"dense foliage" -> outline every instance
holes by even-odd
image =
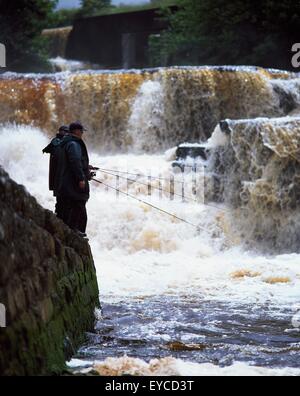
[[[76,18],[93,16],[100,15],[107,15],[112,14],[129,12],[138,11],[144,10],[156,7],[162,7],[172,5],[179,0],[151,0],[150,3],[141,3],[125,4],[121,3],[117,6],[112,4],[110,0],[81,0],[81,6],[79,9],[75,8],[71,9],[60,9],[55,11],[49,23],[49,28],[68,26],[72,25]]]
[[[60,9],[53,12],[48,22],[48,28],[52,28],[69,26],[73,25],[74,21],[78,16],[78,9],[74,8],[70,8],[66,9]]]
[[[94,15],[104,8],[110,6],[111,0],[81,0],[81,9],[71,9],[55,10],[58,0],[0,0],[0,42],[6,46],[6,51],[7,69],[12,71],[25,72],[38,72],[51,70],[48,60],[48,43],[46,38],[40,35],[44,28],[72,25],[75,18],[80,17]]]
[[[81,0],[81,7],[78,12],[79,17],[80,16],[91,16],[95,15],[107,8],[111,5],[111,0]]]
[[[6,46],[7,56],[7,65],[9,70],[22,71],[39,71],[47,68],[47,54],[44,40],[41,36],[42,29],[45,28],[56,4],[56,0],[1,0],[0,5],[0,42]]]
[[[266,67],[291,68],[291,49],[293,44],[299,41],[298,28],[300,24],[300,0],[260,0],[153,0],[148,4],[139,7],[162,6],[161,16],[169,21],[169,29],[161,34],[152,36],[150,40],[150,53],[153,66],[189,64],[193,65],[210,64],[238,64],[257,65]],[[130,7],[115,7],[111,4],[111,0],[81,0],[81,9],[54,10],[58,0],[0,0],[0,42],[6,45],[8,69],[18,71],[38,71],[47,70],[47,45],[41,35],[42,28],[71,25],[75,18],[115,12],[129,11]],[[178,10],[171,12],[168,7],[163,7],[174,3],[178,4]]]
[[[291,68],[291,50],[292,44],[299,41],[298,29],[300,25],[300,0],[263,0],[259,1],[247,0],[179,0],[179,11],[173,14],[169,12],[164,16],[170,20],[170,29],[161,35],[151,37],[151,50],[154,64],[243,64]]]
[[[93,16],[101,14],[107,14],[118,8],[111,5],[111,0],[81,0],[81,4],[80,8],[75,8],[59,9],[54,12],[49,21],[48,27],[51,28],[70,26],[74,23],[75,19],[78,18]]]

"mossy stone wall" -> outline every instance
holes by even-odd
[[[88,242],[78,237],[51,212],[42,208],[33,197],[29,195],[25,188],[12,181],[4,170],[0,167],[0,301],[6,308],[7,328],[0,328],[0,375],[39,375],[59,373],[65,368],[65,361],[73,355],[78,347],[84,340],[86,331],[92,331],[94,324],[94,310],[99,305],[97,280],[92,255]]]

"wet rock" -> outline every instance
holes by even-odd
[[[300,130],[300,119],[296,117],[287,118],[265,118],[242,120],[226,120],[220,124],[222,132],[226,134],[230,131],[226,145],[215,146],[211,151],[209,170],[219,182],[214,185],[214,200],[224,201],[233,209],[231,222],[232,230],[238,233],[249,247],[255,247],[259,246],[274,253],[300,252],[300,217],[299,213],[300,191],[300,142],[299,138]]]
[[[274,88],[274,91],[278,96],[281,110],[282,109],[285,115],[293,111],[297,107],[297,103],[294,96],[293,96],[292,92],[289,92],[279,85],[274,85],[273,90]]]

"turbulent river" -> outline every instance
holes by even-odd
[[[300,93],[300,80],[298,76],[252,69],[223,70],[203,69],[172,69],[132,74],[72,73],[43,76],[3,75],[0,80],[2,86],[0,118],[0,162],[13,179],[22,184],[46,208],[53,210],[54,199],[47,189],[48,173],[48,158],[41,153],[59,124],[79,119],[89,127],[86,137],[92,164],[108,171],[98,173],[99,180],[188,221],[184,222],[96,183],[91,183],[91,196],[88,206],[89,219],[88,232],[98,276],[102,311],[97,312],[97,322],[94,333],[88,334],[88,340],[69,364],[77,370],[96,365],[100,374],[214,375],[299,374],[300,328],[300,250],[297,218],[298,200],[297,190],[298,150],[295,134],[299,127],[298,108]],[[205,203],[194,193],[194,174],[174,175],[171,164],[172,152],[164,152],[182,141],[206,141],[213,134],[208,144],[212,155],[205,164],[208,194]],[[244,121],[227,121],[231,137],[217,126],[218,122],[226,118]],[[171,177],[175,177],[175,195],[169,190]],[[117,171],[129,172],[129,176],[120,172],[118,180],[113,174]],[[185,199],[181,196],[184,179]],[[286,149],[283,154],[278,147],[284,145]],[[217,186],[209,182],[218,179]],[[276,146],[280,139],[285,142]]]

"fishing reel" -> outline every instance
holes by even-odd
[[[91,166],[89,166],[90,173],[90,177],[91,179],[95,177],[96,177],[96,171],[100,170],[99,169],[99,168]]]

